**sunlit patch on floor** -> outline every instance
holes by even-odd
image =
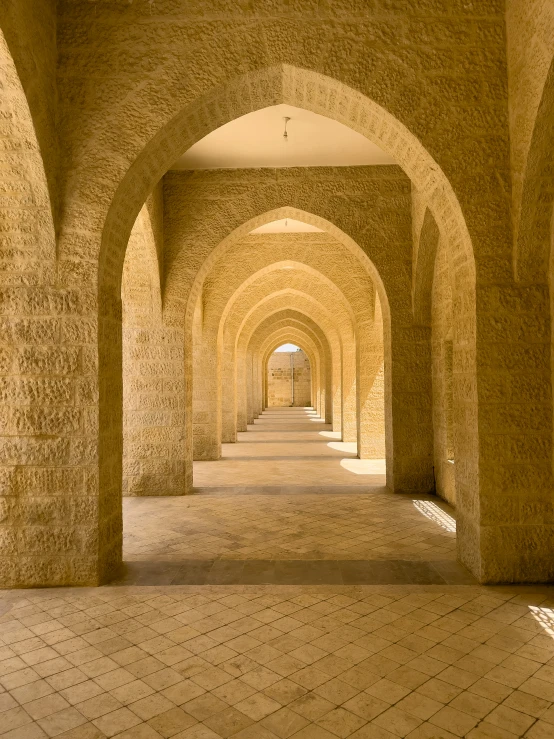
[[[350,453],[357,454],[357,446],[356,442],[348,442],[335,441],[327,443],[327,447],[331,448],[331,449],[346,453]]]
[[[341,460],[340,465],[348,471],[358,475],[366,475],[385,474],[385,459],[365,460],[347,458]]]
[[[427,501],[414,500],[413,503],[415,508],[428,518],[439,524],[444,530],[456,533],[456,523],[455,519],[444,511],[437,505],[433,502]]]
[[[554,638],[554,609],[544,607],[528,606],[531,613],[548,635]]]
[[[317,433],[319,434],[317,435],[337,440],[341,440],[341,432],[339,431],[321,431]]]

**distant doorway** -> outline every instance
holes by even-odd
[[[266,407],[307,407],[312,405],[311,368],[309,358],[303,350],[292,344],[285,344],[277,349],[269,358],[267,366],[267,392]]]

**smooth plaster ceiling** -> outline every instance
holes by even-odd
[[[286,233],[315,232],[322,232],[322,230],[310,224],[294,219],[288,218],[269,222],[251,231],[252,234],[265,233]]]
[[[393,159],[365,137],[339,122],[306,110],[283,104],[265,108],[235,119],[212,132],[195,144],[173,165],[172,169],[252,168],[269,167],[351,166],[362,165],[395,164]],[[284,116],[289,116],[291,120],[287,123],[288,139],[283,138]]]

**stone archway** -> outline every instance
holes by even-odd
[[[377,143],[394,156],[416,183],[428,201],[451,248],[456,255],[458,283],[465,287],[465,305],[467,310],[474,311],[473,292],[474,266],[470,240],[460,208],[450,185],[436,164],[413,135],[386,111],[342,84],[318,74],[282,65],[248,76],[214,91],[209,97],[197,102],[193,119],[191,110],[184,111],[153,139],[123,179],[113,200],[104,226],[99,267],[99,295],[104,314],[100,319],[101,332],[116,335],[117,309],[111,310],[109,295],[118,285],[118,248],[122,254],[125,248],[126,221],[147,194],[141,189],[161,175],[178,154],[215,127],[241,113],[228,106],[222,120],[220,107],[216,121],[205,116],[208,103],[229,95],[233,98],[240,85],[258,86],[254,104],[251,97],[247,103],[251,111],[282,100],[318,112],[345,123]],[[181,300],[172,301],[173,286],[182,288],[181,268],[170,263],[165,282],[164,315],[170,322],[181,309]],[[405,480],[394,485],[414,485],[415,478],[405,465],[389,466],[391,479]],[[116,359],[113,346],[100,349],[100,369],[113,366]],[[473,321],[462,324],[469,335],[460,338],[460,347],[466,353],[475,339],[472,331]],[[385,324],[388,319],[388,305],[378,273],[374,277],[381,299]],[[111,467],[108,458],[113,457],[113,447],[105,448],[100,445],[101,468]],[[208,256],[217,242],[217,230],[213,230],[206,244]],[[191,123],[194,119],[194,133],[187,137],[185,120]],[[196,305],[196,295],[190,290],[188,305]],[[467,426],[467,439],[474,438],[476,430]],[[475,403],[476,399],[467,394],[463,397],[466,403]],[[108,419],[103,417],[103,426],[109,439]],[[202,284],[201,267],[195,284]],[[105,384],[101,381],[101,405]],[[385,344],[389,340],[385,328]],[[343,239],[349,240],[342,230]],[[138,174],[143,167],[144,176]]]

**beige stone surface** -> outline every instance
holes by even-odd
[[[311,375],[311,366],[309,357],[301,350],[290,352],[275,352],[271,354],[267,362],[267,386],[265,403],[266,407],[288,407],[292,406],[303,407],[311,406],[312,400]]]
[[[5,593],[0,601],[0,711],[2,735],[6,737],[84,739],[153,739],[176,736],[182,739],[347,737],[410,737],[468,737],[549,737],[554,727],[552,676],[553,645],[551,635],[552,591],[543,589],[392,585],[388,586],[194,586],[43,590]]]
[[[100,584],[117,574],[122,553],[122,495],[183,495],[192,490],[192,458],[218,459],[222,440],[229,441],[264,409],[264,362],[282,336],[310,339],[314,367],[312,404],[367,460],[385,445],[387,484],[394,492],[439,493],[456,504],[459,556],[483,583],[550,581],[554,576],[552,474],[552,185],[554,9],[553,0],[390,0],[207,2],[203,0],[4,0],[0,5],[0,387],[0,582],[9,586]],[[180,155],[208,133],[246,113],[284,103],[329,117],[376,143],[397,165],[168,172]],[[257,226],[289,216],[324,230],[320,263],[291,241],[298,265],[291,287],[276,275],[275,264],[294,259],[272,234],[249,235]],[[79,719],[70,710],[58,725],[31,729],[51,734]],[[449,709],[439,725],[453,727],[457,715]],[[134,720],[122,709],[113,727]],[[333,733],[334,717],[316,731]]]
[[[418,496],[416,500],[393,494],[385,488],[385,460],[362,460],[357,458],[356,444],[340,442],[340,434],[333,432],[313,410],[290,408],[268,408],[244,433],[239,433],[237,444],[224,444],[222,460],[195,462],[194,480],[196,489],[213,495],[196,495],[173,499],[126,501],[124,506],[125,526],[124,556],[126,560],[164,561],[198,559],[387,560],[455,560],[455,520],[449,507],[438,507],[434,496]],[[263,491],[281,491],[277,496]]]

